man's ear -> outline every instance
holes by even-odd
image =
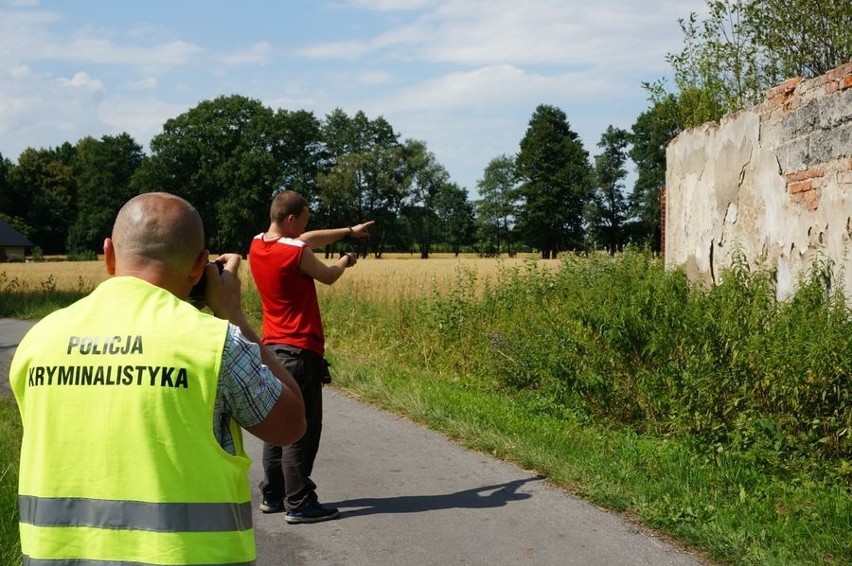
[[[105,265],[108,275],[113,276],[115,275],[116,263],[115,251],[113,243],[110,237],[106,237],[104,241],[103,248]]]
[[[205,249],[198,253],[198,255],[192,267],[190,274],[192,285],[194,285],[199,282],[204,273],[207,264],[209,259],[209,250]]]

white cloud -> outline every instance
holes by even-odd
[[[467,72],[451,73],[414,85],[377,100],[374,104],[391,112],[424,109],[456,109],[469,107],[473,105],[480,109],[489,108],[499,111],[509,106],[528,105],[530,99],[559,99],[564,101],[589,97],[606,90],[612,85],[605,79],[592,74],[576,73],[564,73],[552,75],[530,73],[511,65],[494,65]]]
[[[150,29],[144,34],[134,34],[129,42],[120,31],[88,26],[64,33],[62,26],[68,23],[58,12],[37,10],[0,10],[0,65],[23,61],[72,61],[95,64],[129,65],[168,68],[188,64],[198,60],[206,51],[191,42],[164,38]]]
[[[80,72],[75,73],[71,79],[62,78],[58,78],[57,81],[60,85],[65,85],[80,89],[86,90],[93,93],[100,94],[104,93],[104,85],[100,80],[92,78],[88,73],[80,71]]]
[[[441,2],[420,2],[421,9],[413,19],[374,36],[357,41],[335,42],[313,44],[300,52],[307,57],[355,59],[370,55],[390,59],[429,61],[476,67],[494,64],[580,66],[592,68],[641,68],[660,69],[665,67],[664,55],[677,46],[671,40],[678,35],[676,19],[685,16],[696,2],[636,2],[629,0],[598,0],[592,8],[587,1],[571,0],[489,0],[449,0]],[[409,2],[360,1],[348,5],[375,10],[410,10]],[[672,33],[660,34],[661,26],[668,26]]]
[[[272,49],[270,44],[266,41],[255,44],[244,50],[228,54],[222,57],[222,61],[225,65],[232,66],[248,64],[266,63],[270,58]]]
[[[127,132],[140,144],[147,144],[152,137],[162,131],[163,124],[169,119],[179,115],[189,109],[184,105],[171,103],[152,97],[132,97],[123,96],[107,99],[98,109],[98,118],[110,129],[112,134]]]
[[[157,88],[158,82],[156,78],[152,77],[146,77],[141,79],[133,81],[126,81],[121,85],[123,89],[130,90],[153,90]]]
[[[184,41],[174,41],[153,45],[121,45],[114,43],[111,39],[95,36],[81,36],[66,42],[52,42],[44,44],[31,55],[33,59],[44,59],[70,61],[78,61],[96,64],[129,65],[150,68],[170,68],[188,64],[198,60],[204,50],[198,46]]]
[[[360,84],[367,85],[386,85],[393,82],[393,75],[385,71],[372,70],[370,71],[361,71],[356,74],[356,79]]]
[[[371,42],[359,41],[342,41],[338,42],[330,42],[310,45],[303,48],[299,48],[294,52],[299,56],[311,58],[321,58],[354,60],[370,53],[373,49]]]
[[[8,69],[9,76],[13,81],[22,80],[26,80],[34,77],[37,75],[29,66],[25,65],[15,65]]]

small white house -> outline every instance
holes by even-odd
[[[33,244],[21,233],[3,220],[0,220],[0,263],[10,261],[25,261],[27,249],[32,248]]]

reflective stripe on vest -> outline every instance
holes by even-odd
[[[67,498],[43,498],[28,496],[19,496],[20,522],[41,526],[79,526],[126,529],[159,532],[200,532],[241,531],[252,528],[252,512],[250,503],[235,504],[223,503],[153,503]]]
[[[158,564],[135,562],[105,561],[99,560],[53,559],[36,559],[25,557],[22,562],[22,566],[163,566]],[[256,562],[231,563],[226,566],[255,566]],[[195,566],[224,566],[220,564],[196,564]]]

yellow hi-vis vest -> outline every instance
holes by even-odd
[[[10,370],[10,381],[21,412],[23,428],[19,486],[20,532],[25,566],[79,564],[194,565],[254,564],[255,550],[248,471],[250,462],[244,450],[239,426],[231,424],[237,455],[230,455],[220,447],[213,434],[213,409],[228,323],[200,311],[162,289],[133,277],[116,277],[103,282],[91,295],[44,318],[30,330],[17,348]]]

